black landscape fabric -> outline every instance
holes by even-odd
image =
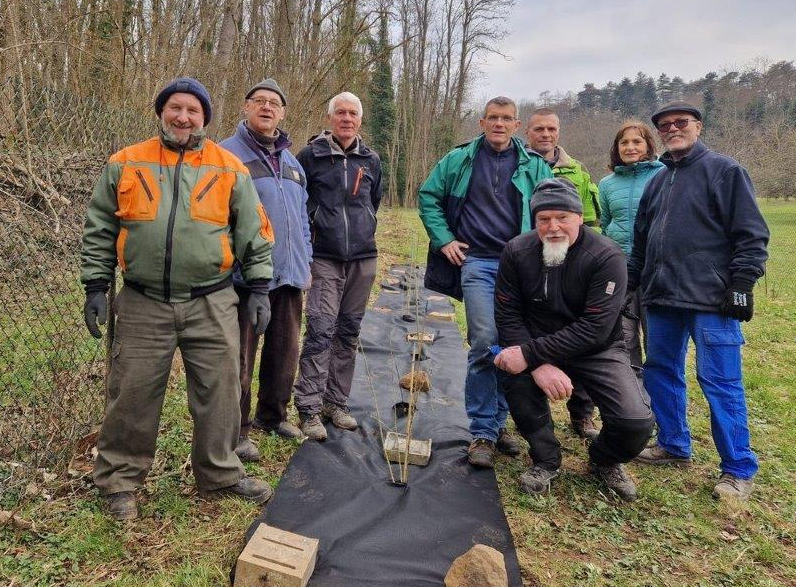
[[[367,312],[362,324],[361,343],[365,354],[359,353],[349,406],[361,425],[357,431],[341,431],[328,424],[329,438],[324,444],[306,440],[293,456],[270,503],[247,531],[247,541],[260,523],[320,540],[318,560],[308,585],[315,587],[438,587],[444,584],[444,577],[454,559],[478,543],[490,545],[503,553],[511,587],[522,585],[513,541],[502,509],[496,479],[493,470],[476,470],[467,464],[466,451],[470,438],[463,400],[467,353],[455,322],[432,321],[423,317],[424,312],[454,312],[449,300],[422,288],[423,277],[415,278],[416,268],[394,267],[373,308]],[[415,364],[431,375],[431,393],[420,393],[412,438],[433,440],[431,461],[424,467],[409,465],[408,487],[392,485],[382,448],[374,396],[385,434],[391,430],[405,431],[405,418],[396,419],[392,406],[401,400],[408,401],[408,393],[399,389],[398,378],[410,371],[413,348],[405,334],[420,330],[435,333],[435,340],[421,349],[427,358]],[[391,465],[396,481],[399,477],[399,466]]]

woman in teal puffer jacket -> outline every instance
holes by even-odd
[[[640,200],[647,182],[665,166],[656,160],[656,152],[653,134],[647,125],[639,121],[632,120],[623,123],[613,142],[610,153],[610,168],[613,172],[599,182],[599,202],[602,213],[601,220],[603,234],[619,244],[628,257],[631,253],[633,241],[633,227]],[[633,298],[623,311],[623,327],[632,365],[640,378],[642,361],[640,326],[646,331],[644,313],[641,307],[639,292]]]

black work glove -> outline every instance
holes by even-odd
[[[721,307],[721,312],[726,316],[741,321],[749,321],[753,316],[753,296],[752,289],[753,285],[746,282],[733,281],[729,288],[725,294]]]
[[[251,290],[247,302],[247,310],[256,335],[261,335],[265,332],[271,317],[270,297],[268,291],[256,290]]]
[[[93,290],[86,292],[86,300],[84,306],[84,318],[87,329],[94,338],[99,339],[103,336],[97,324],[101,325],[105,325],[107,318],[107,300],[105,290]]]
[[[640,320],[639,316],[635,314],[632,310],[633,301],[635,296],[636,290],[634,289],[628,289],[625,296],[621,310],[621,314],[625,317],[631,320]]]

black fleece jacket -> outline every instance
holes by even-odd
[[[648,306],[662,306],[718,313],[726,293],[729,288],[749,291],[764,272],[769,231],[757,204],[749,175],[736,160],[710,150],[701,142],[697,142],[688,155],[677,162],[666,152],[660,159],[666,166],[648,182],[640,201],[634,227],[633,249],[628,262],[629,285],[632,290],[641,286],[642,302]]]
[[[617,244],[587,227],[581,226],[578,237],[560,266],[546,267],[542,259],[542,243],[536,231],[517,236],[508,243],[500,259],[495,294],[495,318],[501,346],[520,345],[530,370],[547,363],[562,367],[581,356],[595,353],[623,341],[620,314],[626,289],[627,278],[625,256]]]

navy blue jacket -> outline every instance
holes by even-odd
[[[702,142],[697,142],[688,155],[676,162],[667,151],[659,160],[667,166],[649,181],[640,202],[634,226],[633,249],[628,264],[628,289],[641,287],[643,303],[647,306],[663,306],[718,313],[726,292],[731,286],[751,289],[764,272],[769,231],[756,202],[753,187],[747,172],[733,159],[710,150]]]
[[[276,153],[279,158],[279,172],[276,171],[250,134],[245,124],[242,120],[233,135],[219,144],[238,157],[248,169],[260,199],[271,221],[276,236],[272,254],[274,273],[269,285],[270,290],[286,285],[302,289],[308,288],[313,251],[310,238],[306,205],[308,197],[304,172],[297,160],[289,151],[290,141],[282,130],[276,144]],[[234,277],[235,286],[246,287],[238,270]]]
[[[382,195],[381,179],[382,175],[379,156],[358,138],[354,147],[346,152],[333,140],[330,130],[315,137],[298,153],[297,158],[306,172],[309,197],[307,205],[311,226],[314,257],[345,261],[377,257],[375,234],[377,222],[376,215]]]

